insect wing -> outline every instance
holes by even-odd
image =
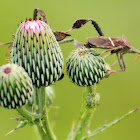
[[[130,48],[131,48],[131,45],[130,44],[124,35],[120,36],[122,37],[111,38],[111,39],[113,42],[115,46],[116,47],[117,47],[121,46],[127,48],[125,47]]]
[[[131,47],[131,45],[127,39],[125,35],[121,35],[123,36],[121,37],[124,43],[129,47]]]
[[[90,37],[88,38],[87,39],[88,43],[89,43],[94,46],[98,48],[109,49],[113,47],[113,45],[110,40],[109,37]]]

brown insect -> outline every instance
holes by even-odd
[[[136,53],[140,54],[140,51],[138,50],[137,50],[131,46],[129,42],[125,36],[126,35],[122,35],[121,37],[112,38],[108,37],[93,37],[87,38],[88,43],[86,44],[85,43],[85,47],[87,45],[87,47],[92,47],[97,48],[108,49],[100,54],[103,54],[110,51],[111,53],[109,55],[105,56],[105,57],[109,56],[113,54],[116,54],[118,60],[114,63],[114,64],[118,62],[119,62],[120,66],[122,70],[120,71],[115,71],[118,72],[125,71],[126,68],[124,60],[123,55],[127,53]]]
[[[98,37],[91,37],[87,38],[87,43],[83,44],[78,42],[75,40],[74,44],[76,48],[81,47],[83,47],[84,46],[88,48],[96,48],[107,49],[107,50],[99,54],[103,54],[107,52],[111,52],[110,54],[105,56],[104,58],[105,58],[113,54],[116,54],[117,58],[117,61],[111,65],[111,67],[115,65],[118,61],[121,68],[121,70],[111,70],[111,73],[120,72],[125,71],[126,68],[124,60],[123,55],[127,53],[135,53],[140,54],[140,51],[132,47],[129,42],[125,36],[125,35],[120,36],[122,37],[105,37],[101,29],[97,23],[93,20],[89,19],[79,19],[74,23],[72,28],[69,30],[67,31],[71,31],[73,29],[82,27],[82,25],[83,25],[89,21],[91,21],[93,26],[94,26],[96,30],[100,36]]]

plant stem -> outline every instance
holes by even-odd
[[[41,114],[42,116],[42,121],[41,121],[43,125],[45,132],[47,136],[46,140],[56,140],[56,138],[51,129],[51,127],[49,123],[48,116],[46,113],[47,108],[46,107],[46,98],[45,93],[46,95],[45,91],[45,87],[41,87],[39,88],[35,88],[35,98],[36,102],[35,100],[35,105],[34,105],[36,109],[35,109],[37,114]]]
[[[120,118],[115,120],[112,122],[108,124],[105,124],[92,132],[91,134],[81,139],[84,140],[85,140],[94,136],[101,133],[102,132],[109,128],[110,128],[115,125],[119,122],[126,118],[135,112],[139,109],[139,107],[135,109],[131,111],[130,111],[126,114]]]
[[[46,104],[45,97],[46,99],[45,94],[45,87],[41,87],[40,89],[39,87],[38,98],[38,111],[39,113],[43,113],[44,111],[45,109],[46,111]]]
[[[48,137],[48,136],[44,131],[40,124],[42,123],[40,123],[36,124],[36,125],[38,129],[38,131],[42,139],[43,140],[50,140]]]
[[[49,140],[56,140],[56,139],[55,135],[54,135],[52,130],[50,124],[49,125],[48,115],[45,115],[42,121],[42,123],[47,134],[49,138]]]
[[[88,125],[90,122],[93,114],[96,109],[96,105],[97,106],[95,101],[96,99],[96,93],[93,93],[93,89],[92,87],[88,87],[86,92],[83,92],[83,102],[81,115],[79,123],[77,127],[74,135],[73,140],[81,140],[81,139],[83,135],[87,129]]]
[[[46,104],[45,103],[45,87],[42,87],[38,88],[34,88],[35,90],[35,92],[34,95],[35,93],[34,97],[35,95],[34,100],[34,104],[36,113],[39,114],[43,113],[43,112],[45,109]]]
[[[81,140],[81,139],[83,135],[87,129],[89,123],[95,110],[95,108],[93,109],[85,109],[85,111],[81,118],[81,119],[77,127],[73,140]]]

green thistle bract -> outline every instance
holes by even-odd
[[[95,84],[99,82],[105,75],[106,67],[105,68],[105,63],[104,59],[100,56],[97,56],[98,53],[93,49],[88,49],[84,47],[80,48],[78,48],[78,49],[71,53],[67,61],[67,73],[69,77],[72,81],[74,83],[79,86],[85,87],[94,85]]]
[[[33,93],[33,85],[31,80],[26,71],[21,67],[15,64],[7,64],[0,67],[0,106],[3,107],[10,109],[13,109],[18,108],[22,106],[28,102],[29,98],[31,98],[31,94]]]
[[[12,63],[15,63],[23,67],[27,71],[33,82],[33,83],[36,87],[45,86],[51,85],[61,77],[63,69],[63,57],[61,49],[49,25],[44,22],[40,20],[27,20],[21,24],[16,33],[13,45],[12,53],[11,58]]]

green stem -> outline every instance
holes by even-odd
[[[18,109],[17,110],[21,116],[28,120],[28,121],[32,121],[31,122],[35,120],[37,118],[38,118],[40,117],[36,114],[30,112],[23,107],[21,107]]]
[[[33,96],[34,100],[33,109],[34,112],[37,112],[38,108],[38,92],[36,87],[34,87],[34,92]]]
[[[43,112],[45,109],[45,87],[41,87],[39,88],[35,88],[34,87],[35,91],[34,95],[35,93],[34,98],[34,108],[35,106],[34,112],[35,110],[37,114],[39,114],[43,113]]]
[[[102,132],[109,128],[110,128],[115,125],[119,122],[123,120],[135,112],[139,109],[139,107],[135,109],[131,111],[130,111],[126,114],[120,118],[108,124],[105,124],[94,131],[89,135],[81,139],[84,140],[85,140],[94,136],[101,133]]]
[[[36,100],[34,105],[35,107],[35,112],[36,110],[37,114],[41,114],[42,116],[42,122],[45,132],[47,136],[46,140],[56,140],[55,136],[52,131],[51,128],[50,123],[49,125],[48,115],[46,113],[46,108],[47,110],[46,105],[46,98],[45,93],[46,95],[45,91],[45,87],[41,87],[39,88],[35,88],[35,100]]]
[[[56,139],[55,135],[54,135],[52,130],[50,124],[49,125],[48,115],[45,115],[42,121],[42,123],[47,134],[49,138],[49,140],[56,140]]]
[[[45,95],[45,87],[41,87],[39,90],[38,95],[38,113],[43,113],[46,108],[45,99],[46,98]]]
[[[81,119],[77,127],[73,140],[81,140],[81,139],[83,135],[87,129],[89,123],[95,110],[95,108],[93,109],[85,109],[85,111],[82,117],[81,118]]]
[[[91,119],[93,114],[96,109],[96,105],[97,106],[95,102],[91,102],[97,99],[95,99],[96,93],[93,93],[93,89],[92,87],[88,87],[86,92],[83,92],[83,102],[81,115],[79,123],[77,127],[74,135],[73,140],[81,140],[82,137],[86,131],[89,123],[90,123]]]
[[[41,125],[41,123],[37,123],[36,125],[38,129],[38,131],[42,139],[43,140],[49,140],[48,136],[44,131]]]

